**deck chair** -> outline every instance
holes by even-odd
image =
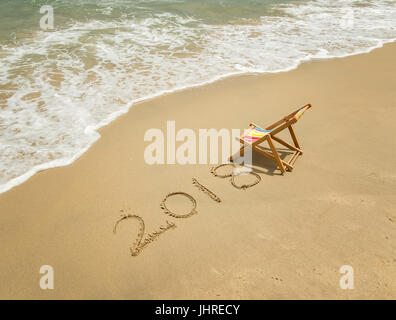
[[[253,123],[250,124],[248,129],[239,139],[242,145],[238,154],[231,156],[229,160],[232,161],[238,156],[242,156],[247,148],[252,148],[252,150],[256,151],[268,158],[276,162],[283,175],[286,170],[291,171],[295,168],[293,166],[299,155],[300,157],[303,153],[300,146],[294,131],[293,126],[301,117],[303,113],[311,107],[311,104],[307,104],[288,115],[282,119],[269,126],[264,129]],[[291,159],[287,162],[281,159],[274,145],[273,140],[293,151]],[[291,144],[276,136],[279,133],[286,129],[289,131],[294,145]],[[266,151],[258,147],[262,143],[267,141],[272,153]]]

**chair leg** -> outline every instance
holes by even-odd
[[[300,156],[301,155],[297,150],[293,155],[289,162],[289,164],[293,165],[297,159],[299,155]]]
[[[293,146],[287,142],[278,137],[274,136],[271,136],[274,141],[276,141],[286,147],[290,149],[290,150],[297,151],[302,155],[303,153],[304,152],[300,149],[294,146]]]
[[[237,155],[242,156],[244,155],[245,150],[245,146],[243,145],[240,149],[238,154],[238,152],[231,156],[230,155],[229,161],[232,162],[233,162],[234,159]]]
[[[277,162],[278,165],[280,170],[281,170],[282,174],[286,171],[281,159],[280,158],[278,153],[274,145],[270,136],[269,135],[267,140],[273,154],[276,162]]]
[[[253,150],[254,150],[271,160],[276,162],[275,156],[270,153],[263,150],[255,146],[253,146]],[[288,163],[282,160],[281,161],[285,168],[286,168],[291,171],[295,168],[294,167]]]
[[[250,147],[252,147],[252,149],[260,153],[266,157],[276,162],[278,166],[282,173],[286,172],[286,169],[290,171],[294,169],[293,165],[284,161],[280,158],[278,153],[274,145],[270,136],[269,136],[265,139],[268,141],[272,154],[265,151],[261,149],[254,145]],[[243,156],[245,152],[246,145],[243,145],[238,152],[229,157],[229,161],[232,162],[238,156]]]
[[[288,127],[289,131],[291,135],[293,141],[296,147],[301,150],[301,148],[299,144],[296,136],[294,130],[291,125],[289,126]]]

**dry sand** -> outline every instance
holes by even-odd
[[[101,131],[102,138],[76,162],[69,166],[40,172],[25,183],[0,195],[0,298],[28,298],[51,299],[55,298],[208,299],[305,299],[396,298],[396,149],[395,130],[396,108],[396,44],[389,44],[370,53],[346,58],[306,63],[291,72],[268,75],[251,75],[232,77],[204,86],[178,92],[140,103],[123,116]],[[165,129],[167,120],[176,120],[176,129],[187,128],[246,128],[250,121],[266,126],[305,103],[313,104],[295,127],[305,154],[297,160],[294,171],[282,176],[271,162],[256,155],[254,164],[263,179],[258,185],[245,191],[235,189],[225,180],[210,176],[210,165],[146,165],[143,155],[148,142],[143,141],[144,132],[151,127]],[[138,231],[138,222],[131,220],[121,222],[116,236],[111,231],[121,211],[142,216],[148,233],[155,231],[168,220],[178,226],[162,234],[136,257],[130,257],[129,248]],[[198,201],[198,214],[186,219],[176,219],[166,216],[159,207],[164,196],[170,191],[184,191],[193,195]],[[39,288],[40,265],[52,265],[55,273],[55,289],[43,291]],[[341,265],[351,265],[354,269],[354,290],[342,290],[339,285]],[[193,176],[223,199],[219,205],[190,184]]]

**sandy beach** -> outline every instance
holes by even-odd
[[[394,137],[396,109],[396,44],[389,44],[370,53],[337,59],[311,61],[290,72],[229,77],[211,84],[169,94],[134,105],[130,111],[100,131],[101,137],[84,155],[71,165],[40,172],[24,183],[0,195],[0,299],[125,299],[396,299],[396,141]],[[147,165],[143,155],[148,142],[143,140],[146,130],[156,127],[166,132],[166,122],[174,119],[177,129],[190,128],[197,132],[201,128],[246,128],[251,121],[265,126],[307,103],[314,105],[295,126],[304,154],[295,164],[295,170],[282,175],[273,163],[258,155],[254,156],[254,169],[262,177],[259,184],[245,191],[234,188],[227,179],[212,177],[209,164],[183,165]],[[159,205],[166,194],[174,191],[182,191],[193,195],[197,201],[197,214],[185,219],[175,219],[164,214]],[[138,215],[144,219],[146,234],[157,230],[168,221],[176,224],[176,228],[167,230],[135,257],[130,256],[129,247],[138,234],[139,224],[131,219],[121,222],[115,235],[114,224],[122,213]],[[50,265],[54,268],[55,290],[40,290],[40,270],[41,265]],[[354,268],[354,290],[340,289],[340,268],[345,264]],[[223,199],[217,204],[191,184],[193,176]],[[183,199],[183,208],[191,206]]]

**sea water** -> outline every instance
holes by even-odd
[[[201,85],[229,75],[244,73],[282,72],[296,68],[301,62],[316,58],[341,57],[369,51],[396,39],[396,1],[384,0],[369,1],[337,0],[298,1],[248,0],[63,0],[44,1],[39,0],[0,0],[0,192],[4,192],[27,179],[39,170],[71,163],[90,147],[99,137],[97,130],[128,110],[136,101],[191,86]],[[53,8],[53,29],[40,28],[40,21],[44,15],[39,9],[48,4]]]

